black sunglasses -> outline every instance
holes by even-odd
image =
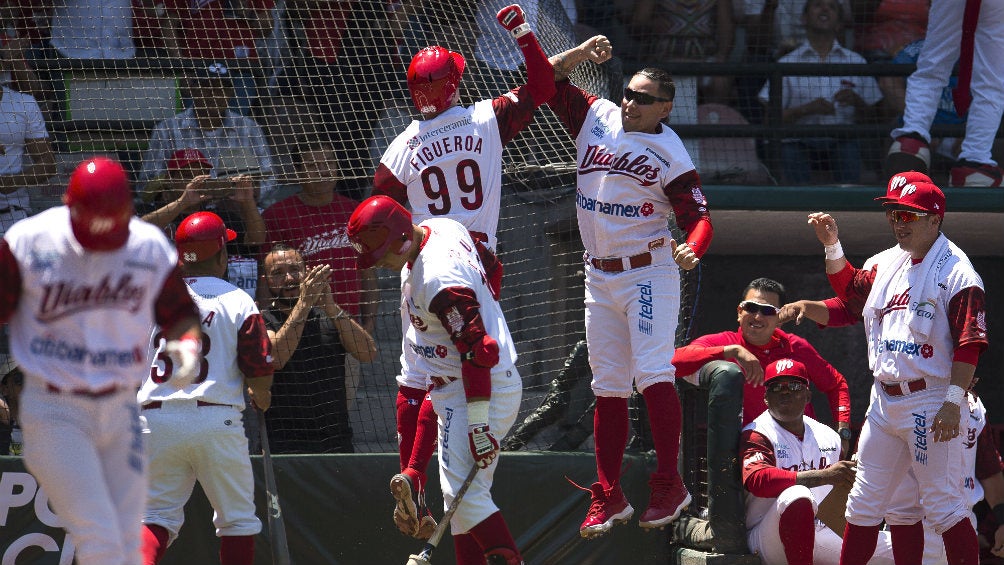
[[[765,316],[774,316],[778,314],[779,308],[772,305],[762,304],[748,300],[740,303],[740,307],[746,312],[752,314],[761,314]]]
[[[656,102],[670,102],[672,99],[658,97],[648,94],[635,91],[629,88],[625,87],[623,96],[626,101],[630,102],[632,101],[639,105],[650,105]]]
[[[808,385],[799,381],[787,381],[783,382],[772,382],[765,385],[768,391],[772,393],[778,393],[786,390],[792,392],[798,392],[808,389]]]

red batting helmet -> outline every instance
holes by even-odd
[[[226,243],[235,239],[237,233],[225,226],[222,219],[214,213],[204,211],[194,213],[183,220],[176,231],[175,236],[175,241],[181,260],[185,263],[196,263],[210,258],[222,249]]]
[[[117,162],[107,158],[97,157],[80,163],[71,175],[63,201],[70,209],[71,225],[74,236],[84,248],[96,251],[106,251],[118,249],[124,245],[129,236],[129,223],[134,213],[131,191],[125,169]]]
[[[459,84],[465,68],[465,60],[462,55],[439,46],[430,46],[419,51],[412,60],[407,71],[407,81],[413,102],[418,110],[424,114],[441,112],[453,106],[459,97]]]
[[[358,254],[357,267],[362,269],[371,267],[385,255],[394,241],[409,241],[412,232],[411,214],[395,200],[387,196],[379,195],[366,199],[355,209],[348,222],[347,235]]]

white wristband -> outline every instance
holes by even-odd
[[[468,415],[468,426],[489,424],[489,401],[474,401],[467,403]]]
[[[965,391],[960,387],[956,385],[949,385],[948,388],[945,399],[945,403],[946,402],[952,403],[958,406],[962,406],[962,401],[965,395]]]
[[[510,31],[513,37],[518,39],[524,35],[531,32],[529,24],[525,23],[517,26]]]
[[[839,239],[835,244],[829,245],[824,246],[825,259],[829,260],[837,260],[844,256],[844,253]]]

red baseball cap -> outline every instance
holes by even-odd
[[[897,197],[890,197],[883,201],[883,207],[906,209],[935,214],[943,219],[946,207],[946,200],[943,191],[933,183],[920,181],[905,184],[900,190]]]
[[[199,149],[192,148],[179,150],[174,152],[167,162],[167,170],[177,170],[195,163],[201,164],[205,168],[212,168],[212,164]]]
[[[887,184],[887,191],[885,196],[880,197],[873,199],[884,203],[898,198],[903,187],[908,184],[916,182],[923,182],[933,184],[933,181],[926,174],[916,171],[907,171],[895,174],[889,180]]]
[[[766,367],[764,381],[765,384],[774,379],[784,376],[793,378],[806,384],[810,383],[807,369],[801,362],[791,359],[785,358],[769,363]]]

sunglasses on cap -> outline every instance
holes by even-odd
[[[634,102],[639,105],[650,105],[656,102],[670,102],[671,99],[659,97],[644,93],[635,91],[629,88],[625,87],[623,97],[628,102]]]
[[[808,389],[808,385],[799,381],[784,381],[782,382],[770,382],[765,385],[767,390],[772,393],[778,393],[783,391],[798,392]]]
[[[907,223],[911,223],[916,221],[923,217],[929,216],[931,214],[911,211],[909,210],[887,210],[886,215],[889,220],[896,222]]]
[[[747,300],[740,303],[739,306],[746,312],[752,314],[761,314],[765,316],[774,316],[778,314],[779,308],[772,305],[759,303]]]

